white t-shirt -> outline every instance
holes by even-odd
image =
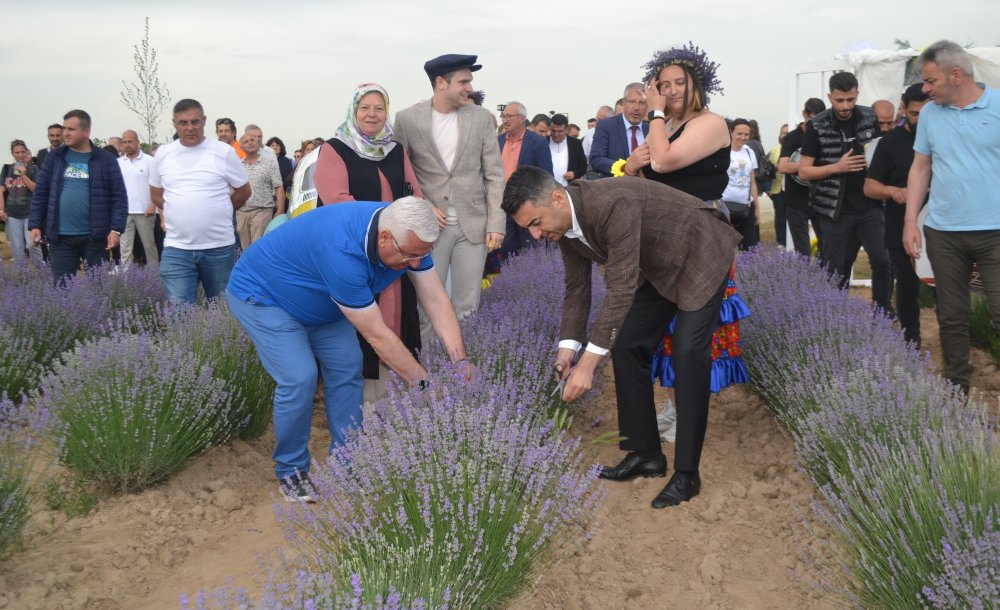
[[[242,163],[231,146],[217,140],[207,138],[195,146],[185,146],[178,140],[158,148],[155,167],[150,175],[150,186],[164,189],[164,211],[166,226],[164,246],[190,250],[200,250],[233,245],[235,240],[232,203],[230,197],[231,190],[248,184],[248,176]]]
[[[585,154],[589,160],[593,137],[594,137],[595,128],[590,128],[592,129],[588,129],[582,139],[582,144]]]
[[[130,159],[124,155],[117,159],[121,170],[126,188],[128,200],[128,214],[144,214],[151,204],[151,199],[149,187],[150,174],[154,170],[155,162],[154,157],[150,156],[139,150],[135,159]]]
[[[561,185],[566,186],[568,182],[564,179],[564,175],[568,170],[568,143],[565,139],[561,142],[557,143],[550,140],[548,143],[552,161],[554,178]]]
[[[740,151],[730,151],[731,161],[728,173],[729,181],[721,199],[725,201],[736,203],[749,203],[751,198],[751,182],[754,170],[759,166],[753,150],[744,145]]]
[[[431,129],[433,139],[446,168],[451,169],[457,150],[458,140],[458,112],[441,113],[431,108]],[[449,203],[446,215],[449,224],[457,224],[457,210]]]

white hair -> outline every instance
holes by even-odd
[[[956,43],[946,40],[941,40],[927,47],[919,56],[918,63],[920,68],[928,62],[936,63],[941,70],[945,72],[956,67],[969,76],[973,76],[973,67],[969,53],[962,47]]]
[[[432,205],[428,200],[414,196],[406,196],[395,201],[383,210],[379,220],[379,230],[388,230],[398,240],[405,240],[408,232],[414,233],[419,240],[428,243],[434,243],[439,237],[439,225]]]
[[[518,114],[527,115],[527,111],[525,105],[517,101],[512,101],[507,104],[505,108],[509,108],[514,105],[519,110]]]
[[[644,85],[638,82],[634,82],[627,85],[624,90],[623,98],[628,96],[629,91],[637,91],[640,95],[644,95]]]

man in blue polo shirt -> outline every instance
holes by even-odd
[[[466,353],[455,311],[429,256],[440,231],[430,202],[407,196],[388,205],[380,202],[350,202],[323,207],[285,223],[247,249],[232,271],[226,295],[231,310],[250,335],[265,368],[275,380],[274,417],[276,444],[273,456],[281,493],[287,501],[313,501],[308,476],[310,457],[308,446],[313,402],[317,381],[317,359],[322,370],[326,413],[331,436],[331,449],[343,443],[350,428],[362,424],[362,356],[356,333],[363,335],[385,364],[403,379],[420,388],[427,387],[427,372],[384,322],[374,297],[408,271],[419,299],[454,363],[465,362]]]
[[[929,184],[931,189],[924,229],[929,260],[934,274],[937,291],[937,314],[942,351],[944,376],[967,392],[971,375],[969,326],[970,306],[970,275],[973,263],[978,267],[995,327],[1000,328],[1000,172],[1000,99],[996,92],[975,81],[969,54],[961,46],[949,41],[939,41],[922,52],[919,59],[923,88],[933,102],[922,109],[914,147],[915,154],[908,178],[903,240],[908,254],[916,259],[921,255],[922,242],[916,219]]]

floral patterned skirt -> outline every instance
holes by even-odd
[[[720,311],[718,326],[712,338],[712,362],[710,392],[717,393],[729,385],[748,382],[748,376],[741,354],[739,321],[751,315],[749,310],[735,290],[735,262],[731,268]],[[674,387],[675,375],[672,359],[672,335],[676,318],[671,322],[667,333],[660,342],[652,361],[652,375],[654,383],[657,379],[663,387]]]

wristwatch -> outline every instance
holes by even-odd
[[[660,110],[650,110],[647,116],[647,121],[651,121],[657,118],[663,119],[664,121],[666,120],[665,113]]]

